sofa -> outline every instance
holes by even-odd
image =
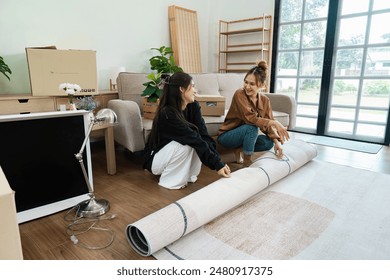
[[[143,83],[148,81],[145,73],[138,73],[120,72],[117,78],[118,99],[113,99],[108,102],[108,108],[112,109],[117,115],[119,124],[114,129],[114,133],[115,141],[131,152],[143,151],[146,140],[150,133],[153,121],[142,117],[142,99],[141,94],[144,88]],[[234,73],[203,73],[201,74],[191,74],[198,94],[201,95],[220,95],[225,96],[225,114],[230,107],[232,97],[235,91],[243,85],[244,74]],[[287,95],[272,93],[267,94],[270,100],[273,111],[274,118],[290,130],[294,128],[296,119],[296,103],[293,97]],[[222,116],[203,116],[210,136],[216,136],[220,126],[224,122],[225,115]]]

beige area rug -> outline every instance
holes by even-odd
[[[298,170],[261,191],[249,200],[153,254],[158,259],[306,259],[369,260],[390,259],[390,175],[377,173],[330,163],[312,160]]]
[[[334,213],[325,208],[313,203],[285,194],[270,191],[266,191],[253,199],[232,211],[204,226],[205,231],[227,245],[254,257],[258,258],[275,259],[285,259],[292,258],[318,238],[327,227],[334,217]]]

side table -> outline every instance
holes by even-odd
[[[106,155],[107,167],[107,173],[111,175],[117,174],[116,173],[116,163],[115,150],[114,133],[113,129],[115,124],[96,124],[92,129],[92,131],[98,131],[100,130],[104,132],[105,144]]]

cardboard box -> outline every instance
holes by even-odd
[[[22,260],[23,256],[20,236],[17,218],[15,200],[15,192],[11,188],[0,166],[0,219],[1,223],[0,236],[0,260]]]
[[[194,99],[200,103],[202,115],[207,116],[219,116],[224,115],[225,111],[225,96],[215,95],[200,95],[196,94]]]
[[[96,63],[96,51],[88,50],[58,50],[53,46],[49,47],[37,48],[26,48],[26,53],[29,71],[31,90],[33,96],[66,96],[65,91],[59,89],[59,85],[62,83],[78,84],[81,88],[81,92],[76,95],[81,96],[98,94],[97,70]]]

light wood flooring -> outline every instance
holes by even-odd
[[[134,155],[127,153],[120,147],[116,147],[117,175],[107,175],[106,167],[104,143],[96,142],[91,145],[92,154],[93,176],[96,197],[107,199],[111,205],[110,211],[104,217],[116,214],[116,218],[108,220],[101,220],[96,226],[111,230],[114,234],[114,240],[111,245],[103,249],[93,250],[74,245],[65,230],[70,223],[64,219],[68,211],[64,211],[32,221],[20,224],[20,230],[24,259],[47,260],[122,260],[126,259],[137,260],[155,259],[151,257],[142,257],[133,250],[126,239],[125,230],[127,225],[205,186],[219,178],[215,171],[203,167],[197,182],[188,185],[185,189],[177,190],[168,190],[158,186],[158,179],[142,169],[141,160]],[[390,174],[390,148],[386,145],[376,154],[371,154],[346,150],[324,146],[316,145],[318,152],[316,159],[369,170],[377,172]],[[86,244],[93,247],[99,247],[107,244],[111,236],[109,231],[91,231],[78,236],[81,244]],[[233,161],[233,153],[221,150],[221,154],[224,161],[229,164],[232,170],[236,170],[241,167]],[[311,135],[290,132],[291,137],[306,140],[311,139]]]

